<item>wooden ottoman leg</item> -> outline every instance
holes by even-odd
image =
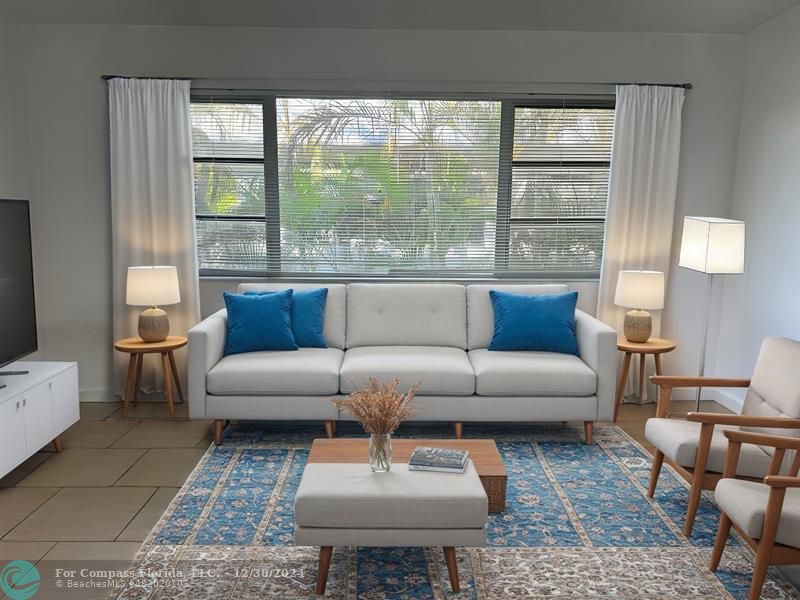
[[[454,593],[458,593],[460,589],[456,556],[455,549],[454,547],[443,547],[447,567],[452,589]]]
[[[324,595],[326,587],[330,564],[333,550],[332,546],[320,546],[318,574],[317,575],[316,593],[319,595]]]

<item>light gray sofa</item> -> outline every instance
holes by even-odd
[[[364,283],[342,284],[244,284],[239,285],[239,293],[251,290],[275,291],[291,287],[297,290],[327,287],[328,291],[324,328],[328,348],[307,348],[286,352],[260,352],[223,356],[227,324],[224,309],[208,317],[189,332],[188,388],[190,417],[215,419],[215,441],[220,444],[224,424],[230,420],[324,420],[329,437],[334,434],[336,421],[347,418],[330,400],[351,392],[372,376],[385,381],[397,377],[402,391],[418,383],[416,421],[454,421],[456,437],[460,437],[464,421],[584,422],[587,442],[591,442],[593,421],[612,420],[616,369],[616,331],[578,309],[575,324],[580,356],[543,352],[499,352],[486,350],[493,336],[494,318],[489,291],[493,289],[522,294],[562,293],[568,290],[566,285],[546,284],[537,285]]]

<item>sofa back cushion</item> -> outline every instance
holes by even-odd
[[[503,285],[487,284],[475,284],[467,286],[468,334],[468,350],[488,348],[494,334],[494,311],[489,292],[493,290],[515,294],[533,295],[552,294],[562,294],[570,290],[566,284],[507,284]]]
[[[464,286],[456,284],[381,284],[355,283],[348,286],[347,316],[347,347],[408,345],[427,346],[444,346],[465,349],[467,341],[466,324],[466,292]]]
[[[286,289],[293,289],[297,291],[327,288],[328,292],[325,308],[324,319],[324,334],[328,347],[344,349],[345,345],[345,330],[347,295],[347,286],[342,284],[297,283],[240,283],[237,290],[242,294],[248,291],[280,291]]]

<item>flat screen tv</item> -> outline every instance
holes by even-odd
[[[0,200],[0,368],[37,350],[37,334],[32,259],[29,202],[21,200]]]

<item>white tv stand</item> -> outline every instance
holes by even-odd
[[[6,386],[0,390],[0,477],[4,476],[52,441],[57,451],[61,450],[59,436],[79,419],[78,367],[76,362],[16,362],[4,367],[2,371],[28,371],[27,375],[0,376],[0,383]]]

